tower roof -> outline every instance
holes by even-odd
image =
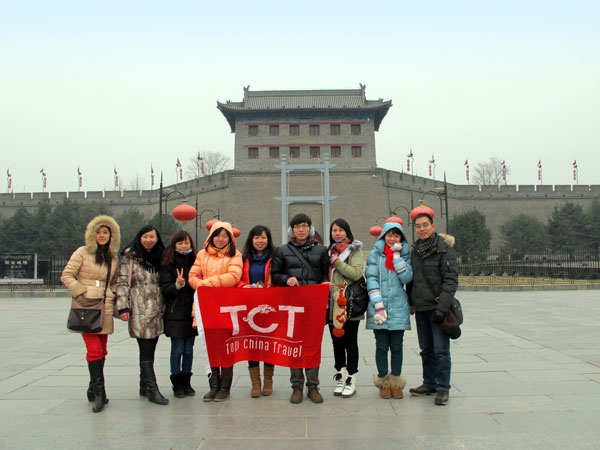
[[[245,113],[283,111],[358,111],[371,112],[375,114],[375,130],[378,131],[381,122],[392,104],[391,100],[386,101],[382,99],[374,100],[367,100],[365,96],[365,85],[361,84],[359,89],[315,90],[288,90],[266,91],[250,91],[249,86],[244,88],[244,99],[240,102],[234,102],[228,101],[224,103],[217,102],[217,107],[224,115],[230,124],[232,131],[235,131],[235,113]]]

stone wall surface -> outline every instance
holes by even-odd
[[[330,172],[330,194],[337,197],[331,201],[331,219],[342,217],[348,220],[357,239],[363,240],[367,249],[373,245],[374,239],[368,233],[369,228],[377,221],[380,225],[393,211],[409,225],[408,212],[422,200],[435,211],[438,230],[445,231],[445,217],[440,213],[445,210],[443,195],[438,195],[444,187],[443,182],[382,169],[335,169]],[[169,214],[184,198],[202,214],[201,221],[206,223],[216,213],[223,219],[231,221],[243,232],[238,242],[241,247],[251,226],[261,223],[270,227],[275,241],[279,244],[282,236],[281,203],[274,198],[281,195],[281,173],[274,169],[255,171],[233,170],[165,187],[163,198],[163,210]],[[593,199],[600,197],[600,186],[563,186],[545,186],[536,190],[534,186],[520,186],[484,187],[448,184],[448,206],[450,217],[476,208],[483,213],[492,232],[493,245],[500,243],[499,227],[511,216],[521,213],[532,215],[545,222],[555,207],[559,207],[568,201],[587,207]],[[65,193],[32,193],[0,194],[0,217],[4,219],[12,216],[18,208],[24,207],[33,213],[43,200],[57,205],[68,199],[79,203],[90,202],[104,203],[111,207],[113,215],[118,216],[132,206],[149,218],[159,211],[159,189],[148,191],[97,191]],[[289,196],[323,196],[323,174],[315,170],[289,173],[287,191]],[[312,217],[316,230],[322,235],[329,233],[323,224],[323,206],[315,203],[296,203],[289,206],[286,221],[297,212],[305,212]],[[207,234],[205,227],[198,225],[197,237],[202,243]],[[195,237],[195,220],[184,226]],[[409,226],[405,226],[409,240],[413,236]]]

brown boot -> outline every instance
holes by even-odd
[[[396,376],[390,375],[390,384],[392,397],[395,399],[403,399],[403,389],[406,384],[406,379],[401,376]]]
[[[380,397],[386,399],[392,398],[391,385],[390,380],[390,376],[389,374],[382,378],[375,376],[374,379],[375,385],[379,388],[380,392]]]
[[[291,403],[296,404],[301,403],[303,399],[303,388],[301,387],[292,387],[293,391],[290,400]]]
[[[316,385],[309,385],[308,388],[308,398],[314,403],[321,403],[323,402],[323,398],[321,394],[319,392],[318,386]]]
[[[265,364],[264,369],[264,381],[262,391],[262,395],[266,396],[270,396],[272,394],[273,390],[273,382],[274,366],[266,366]]]
[[[259,366],[255,367],[250,367],[248,368],[250,376],[251,384],[251,389],[250,394],[252,398],[256,398],[260,397],[261,393],[260,367]]]

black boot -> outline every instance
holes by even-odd
[[[88,367],[92,384],[92,388],[94,396],[94,403],[91,410],[95,413],[102,411],[104,407],[108,402],[105,391],[105,384],[103,372],[103,364],[102,360],[96,360],[88,363]]]
[[[195,395],[195,391],[191,386],[191,379],[192,373],[182,373],[180,374],[181,376],[182,386],[184,390],[185,396],[193,396]]]
[[[146,384],[145,383],[143,374],[141,371],[141,366],[140,369],[140,374],[139,379],[140,377],[139,386],[139,395],[145,397],[147,396]]]
[[[87,391],[87,397],[89,402],[94,402],[95,398],[94,392],[93,390],[91,377],[90,375],[90,379]]]
[[[216,394],[214,398],[214,402],[221,402],[225,400],[229,397],[233,378],[233,367],[222,367],[221,370],[221,381],[219,390]]]
[[[212,368],[212,372],[208,379],[209,383],[210,390],[203,396],[203,401],[208,402],[213,401],[220,387],[220,370],[217,366],[216,368]]]
[[[140,362],[140,368],[143,375],[144,380],[146,389],[146,393],[149,401],[161,405],[167,405],[170,401],[162,395],[159,390],[157,385],[156,378],[153,366],[154,362],[153,360],[146,361]]]
[[[94,402],[95,398],[95,395],[93,390],[91,376],[90,379],[87,392],[87,397],[89,402]],[[104,367],[105,359],[106,358],[102,358],[102,367]],[[108,401],[110,400],[106,399],[106,403],[108,403]]]
[[[172,383],[172,387],[175,397],[180,398],[181,398],[185,397],[185,393],[183,383],[183,379],[182,375],[184,375],[180,373],[178,374],[174,374],[170,375],[170,378]]]

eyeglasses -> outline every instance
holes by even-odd
[[[302,224],[297,224],[293,226],[293,229],[302,229],[309,228],[309,225],[304,223],[300,223]]]
[[[425,229],[431,227],[431,224],[429,223],[424,223],[422,224],[416,224],[415,227],[417,230],[420,229]]]

